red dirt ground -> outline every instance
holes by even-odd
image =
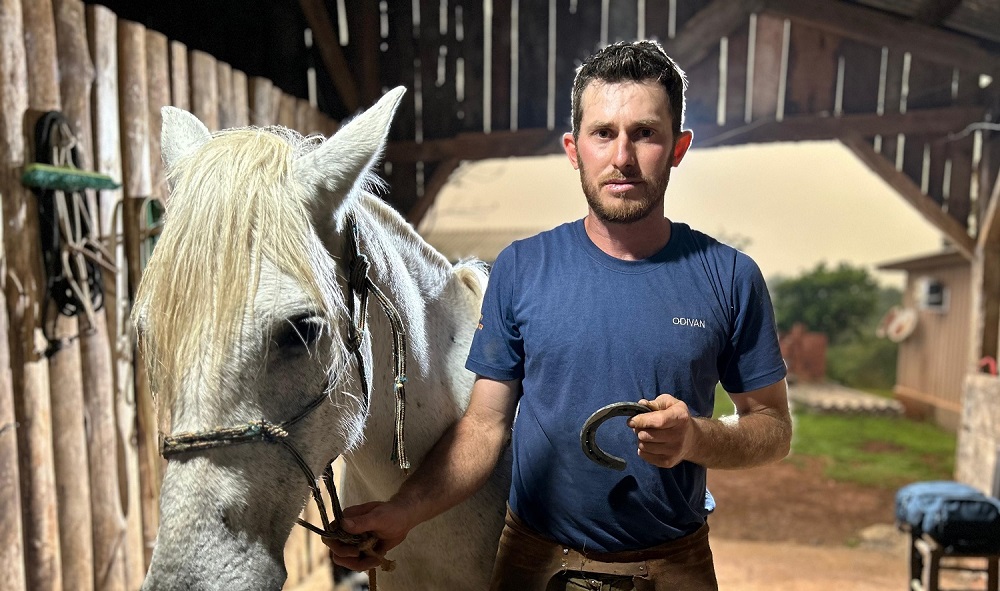
[[[824,476],[820,460],[797,457],[770,466],[743,471],[709,471],[708,485],[718,503],[717,511],[708,519],[721,591],[876,591],[909,588],[908,538],[894,528],[894,489],[876,488],[836,482]],[[948,589],[985,589],[985,581],[982,575],[943,575],[941,581]]]

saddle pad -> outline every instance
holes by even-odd
[[[897,491],[895,499],[895,516],[897,525],[906,526],[917,535],[919,535],[927,508],[933,502],[941,497],[956,498],[980,498],[984,496],[980,491],[968,485],[952,481],[925,481],[914,483],[904,486]]]
[[[985,495],[971,486],[951,481],[930,481],[914,483],[903,487],[897,491],[895,508],[897,525],[908,528],[915,537],[926,533],[949,552],[958,553],[1000,553],[1000,501]]]

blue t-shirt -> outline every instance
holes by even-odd
[[[605,254],[588,237],[581,219],[508,246],[495,261],[483,304],[481,325],[475,335],[466,367],[478,375],[497,380],[522,380],[522,392],[513,429],[513,475],[509,501],[512,509],[530,528],[562,544],[594,552],[615,552],[650,547],[693,533],[706,518],[706,469],[689,461],[665,470],[638,459],[636,437],[621,418],[607,422],[598,432],[598,443],[605,451],[628,460],[624,473],[598,466],[584,456],[579,441],[582,424],[594,411],[612,402],[650,400],[665,392],[686,402],[694,416],[711,417],[716,383],[735,395],[770,385],[785,377],[769,295],[758,267],[748,256],[680,223],[672,223],[671,238],[662,250],[645,260],[623,261]]]

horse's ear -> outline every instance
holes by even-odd
[[[211,138],[211,133],[205,125],[194,115],[182,109],[170,106],[163,106],[161,110],[162,123],[161,140],[161,152],[165,167],[169,171],[178,160],[193,153]]]
[[[356,183],[365,181],[369,169],[382,154],[393,116],[406,89],[400,86],[388,92],[372,107],[353,118],[315,150],[299,158],[295,164],[295,176],[305,185],[311,187],[321,187],[344,199],[351,193]],[[342,203],[332,203],[332,210],[336,210]]]

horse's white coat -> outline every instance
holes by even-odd
[[[169,251],[198,232],[198,222],[229,240],[227,224],[240,227],[241,195],[184,194],[182,176],[209,175],[230,163],[206,150],[226,134],[212,135],[191,113],[165,107],[162,152],[175,189],[167,206],[167,223],[138,297],[135,316],[154,383],[171,433],[237,425],[263,417],[278,422],[294,416],[329,384],[330,399],[291,431],[291,439],[317,475],[332,458],[344,454],[348,466],[340,495],[345,505],[389,498],[405,477],[390,460],[394,413],[391,329],[374,300],[369,305],[370,336],[363,345],[373,389],[370,409],[366,415],[356,365],[342,344],[347,333],[345,217],[352,212],[361,229],[362,249],[372,262],[370,276],[397,306],[407,329],[409,347],[405,444],[411,461],[417,466],[439,436],[464,411],[474,377],[463,366],[479,313],[486,276],[478,265],[453,266],[421,240],[399,215],[363,190],[372,182],[368,172],[384,146],[390,122],[403,91],[397,88],[312,151],[290,151],[289,173],[246,186],[270,185],[291,202],[306,203],[311,230],[293,246],[257,245],[270,239],[266,220],[247,221],[252,253],[244,257],[192,248],[181,262]],[[144,591],[237,589],[278,590],[284,582],[283,545],[307,497],[306,479],[283,446],[254,443],[191,454],[170,460],[161,493],[161,524]],[[509,454],[484,489],[468,501],[412,531],[407,540],[388,555],[397,563],[396,571],[379,573],[380,590],[486,589],[502,522],[509,477]],[[247,291],[236,298],[235,322],[220,321],[219,306],[232,303],[213,282],[208,293],[190,293],[174,299],[171,290],[185,290],[185,283],[243,260],[249,265]],[[296,333],[313,325],[323,330],[307,347],[296,343]],[[312,278],[297,276],[288,258],[305,259]],[[191,342],[183,355],[163,355],[167,344]],[[190,225],[180,220],[192,210],[228,212],[220,219],[196,212]],[[233,200],[233,205],[199,203],[207,199]],[[268,257],[287,248],[292,257]],[[283,216],[296,216],[291,205]]]

